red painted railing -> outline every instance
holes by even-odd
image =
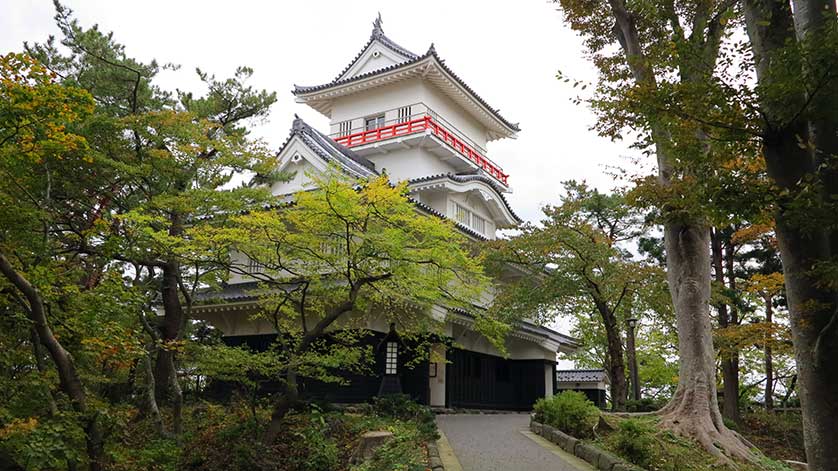
[[[366,130],[333,138],[336,142],[347,147],[352,147],[393,138],[422,132],[429,130],[436,136],[469,160],[473,162],[494,178],[506,185],[508,180],[508,174],[503,173],[501,169],[483,156],[431,117],[426,115],[422,117],[399,123],[387,125],[376,129]]]

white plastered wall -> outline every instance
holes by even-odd
[[[444,407],[446,400],[446,348],[442,345],[434,345],[429,361],[436,365],[436,377],[429,377],[430,397],[430,406],[435,407]]]
[[[341,79],[346,79],[384,68],[405,61],[407,58],[382,45],[377,41],[373,41],[354,65],[341,76]]]
[[[555,368],[553,364],[545,364],[544,367],[545,379],[544,377],[545,385],[545,397],[549,398],[553,396],[553,387],[554,381],[556,374]]]
[[[332,103],[330,133],[337,133],[339,123],[352,119],[352,129],[361,128],[364,124],[364,118],[386,111],[385,120],[390,121],[398,117],[398,108],[419,103],[423,103],[481,148],[476,150],[485,153],[487,129],[461,107],[432,84],[419,78],[413,78],[361,91],[335,99]]]
[[[509,336],[506,341],[507,358],[514,360],[520,360],[531,359],[556,361],[556,352],[543,347],[536,343],[513,336]],[[497,356],[503,356],[484,336],[472,330],[460,325],[454,325],[452,331],[453,340],[462,348],[466,350]]]
[[[412,147],[403,149],[393,150],[386,153],[366,155],[366,158],[373,162],[380,173],[387,173],[394,182],[419,177],[456,172],[455,168],[450,164],[442,160],[436,155],[421,147]],[[426,135],[423,139],[432,139]]]

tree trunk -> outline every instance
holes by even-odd
[[[835,425],[838,421],[838,361],[838,336],[836,332],[836,304],[831,293],[825,292],[820,286],[820,280],[811,273],[811,266],[824,259],[818,253],[818,247],[825,245],[825,236],[819,243],[790,225],[783,216],[778,216],[777,227],[777,236],[783,261],[785,281],[798,376],[798,394],[803,412],[803,428],[808,462],[811,470],[838,470],[838,436],[835,432]]]
[[[612,411],[625,411],[627,395],[627,386],[621,334],[616,317],[602,301],[597,300],[596,303],[602,317],[605,328],[607,339],[608,368],[609,374],[612,405]]]
[[[44,374],[46,370],[46,366],[44,360],[41,349],[42,344],[39,337],[36,329],[32,328],[30,333],[32,345],[32,352],[35,359],[36,367],[40,374]],[[48,402],[49,415],[52,417],[56,417],[59,411],[56,400],[51,389],[47,385],[46,390],[46,395]]]
[[[38,338],[49,354],[57,370],[62,391],[68,396],[75,411],[81,414],[84,424],[89,462],[89,470],[94,471],[99,471],[103,469],[104,461],[104,454],[102,437],[97,412],[90,413],[86,399],[86,394],[76,369],[73,357],[61,344],[54,335],[48,323],[45,306],[40,291],[26,279],[23,275],[16,271],[5,255],[0,254],[0,271],[19,292],[23,294],[28,303],[28,313]]]
[[[724,455],[750,460],[754,458],[748,447],[740,437],[724,425],[716,398],[715,353],[713,347],[709,307],[711,258],[709,229],[701,220],[683,220],[665,212],[664,234],[667,266],[667,278],[677,319],[679,347],[679,383],[672,401],[660,411],[663,426],[683,435],[694,438],[709,452],[722,461],[730,460]],[[634,15],[623,0],[608,0],[615,22],[614,30],[635,82],[651,89],[656,89],[656,77],[644,53]],[[658,119],[653,112],[647,115],[658,164],[658,182],[665,187],[670,186],[675,174],[675,144],[665,122]],[[698,79],[709,79],[717,59],[717,51],[712,49],[713,41],[707,41],[696,64],[685,68]],[[683,61],[695,61],[698,54]]]
[[[636,334],[634,326],[630,326],[627,335],[627,352],[626,356],[629,367],[631,384],[631,399],[638,402],[641,398],[641,390],[636,353],[635,338]]]
[[[155,393],[156,389],[153,368],[150,353],[144,356],[144,368],[146,376],[145,398],[143,407],[147,410],[147,413],[151,418],[154,424],[156,432],[161,436],[166,435],[165,426],[158,405]]]
[[[169,371],[171,376],[169,383],[171,387],[173,395],[172,399],[173,407],[173,431],[176,436],[178,436],[182,433],[183,397],[182,391],[177,376],[177,371],[174,362],[174,357],[173,355],[168,358],[171,363],[169,366]]]
[[[299,400],[299,393],[297,379],[297,373],[293,368],[289,368],[285,381],[285,392],[276,404],[272,413],[271,420],[262,438],[263,444],[268,447],[272,446],[280,432],[283,430],[282,421],[286,414],[296,406]]]
[[[672,401],[660,411],[662,424],[682,435],[693,438],[720,460],[727,461],[729,456],[744,459],[752,459],[749,448],[740,437],[725,426],[718,405],[716,387],[715,353],[712,341],[712,331],[709,309],[710,287],[710,231],[708,227],[671,223],[664,225],[664,233],[667,262],[667,278],[677,317],[679,348],[679,383]]]
[[[175,352],[171,349],[172,343],[180,338],[181,328],[184,323],[183,309],[179,294],[178,280],[180,268],[178,262],[167,262],[162,270],[161,293],[164,314],[159,329],[163,348],[158,348],[155,369],[155,380],[157,387],[158,400],[171,392],[173,387],[171,381],[173,377],[171,369],[176,365],[174,360]]]
[[[774,375],[773,374],[773,361],[771,344],[772,338],[768,338],[764,347],[764,358],[766,381],[764,395],[764,403],[765,409],[769,412],[773,410]],[[766,295],[765,300],[766,322],[770,328],[773,328],[773,309],[771,295]],[[773,331],[770,335],[773,335]]]
[[[835,99],[821,96],[812,100],[810,109],[806,109],[807,98],[802,90],[788,90],[784,101],[779,102],[775,96],[761,100],[762,111],[767,121],[764,129],[763,151],[769,176],[788,197],[777,206],[776,229],[783,269],[798,375],[797,386],[802,408],[804,438],[809,469],[819,471],[838,469],[838,434],[834,433],[834,424],[838,422],[838,363],[834,360],[838,355],[838,304],[834,294],[826,289],[812,269],[821,263],[830,261],[834,250],[829,246],[836,241],[834,234],[825,229],[825,221],[817,227],[801,228],[799,210],[789,203],[796,198],[814,198],[804,185],[808,178],[821,177],[823,204],[834,204],[830,200],[836,194],[834,171],[817,172],[826,152],[833,152],[829,142],[835,138],[836,128],[833,118],[838,111],[823,109],[819,101]],[[825,17],[834,22],[834,2],[795,1],[795,17],[788,3],[765,0],[743,0],[747,30],[754,54],[758,82],[761,89],[776,90],[771,67],[773,56],[797,39],[792,26],[796,24],[799,37],[809,38],[820,29]],[[789,123],[783,121],[789,109],[804,110],[799,119]],[[799,71],[803,80],[812,79],[811,70]],[[809,144],[826,146],[812,153]],[[808,83],[808,91],[819,89]]]
[[[739,422],[738,398],[739,390],[738,356],[730,346],[725,346],[719,350],[723,382],[723,406],[722,411],[724,417],[737,423]],[[720,233],[719,229],[714,229],[711,234],[712,264],[713,264],[715,281],[723,288],[726,286],[725,277],[726,258],[724,249],[730,242],[722,240],[726,237]],[[734,309],[723,302],[717,305],[719,327],[724,330],[733,324],[731,313]]]
[[[371,276],[354,281],[349,280],[350,287],[347,299],[325,313],[324,317],[309,330],[303,325],[303,329],[305,333],[299,343],[294,349],[294,354],[302,354],[307,351],[315,341],[321,337],[326,330],[337,320],[354,309],[356,301],[362,287],[377,281],[390,278],[393,274],[387,274]],[[287,369],[285,381],[285,393],[280,396],[274,406],[270,422],[262,438],[262,442],[267,446],[271,446],[282,429],[282,421],[286,414],[299,403],[299,393],[297,377],[297,370],[292,366]],[[305,316],[305,308],[300,311],[302,320]],[[289,359],[293,365],[294,357]],[[277,332],[281,336],[283,332]]]
[[[733,421],[737,424],[741,422],[738,399],[739,397],[740,377],[739,372],[739,352],[738,348],[732,347],[724,359],[722,365],[723,371],[724,397],[723,416]],[[736,278],[734,270],[734,246],[729,236],[725,242],[725,263],[727,279],[727,288],[735,297],[736,293]],[[738,310],[735,304],[731,304],[728,313],[728,326],[734,326],[739,324],[738,314]]]

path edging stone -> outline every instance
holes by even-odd
[[[564,450],[587,462],[600,471],[643,471],[643,469],[625,461],[613,454],[581,441],[549,425],[538,422],[531,416],[530,426],[530,430],[557,445]]]
[[[441,459],[437,444],[433,441],[427,442],[428,458],[428,467],[433,471],[444,471],[445,469]]]

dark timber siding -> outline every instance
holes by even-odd
[[[339,403],[353,403],[366,402],[377,395],[380,387],[384,370],[384,350],[376,351],[385,334],[375,333],[365,337],[361,344],[363,346],[370,345],[375,352],[375,364],[369,365],[370,374],[360,374],[345,372],[338,373],[346,380],[347,384],[326,383],[307,378],[302,378],[300,386],[301,393],[305,398],[322,400]],[[423,360],[410,369],[404,365],[416,354],[407,344],[399,351],[399,374],[403,392],[424,405],[428,403],[429,395],[428,362]],[[257,352],[267,350],[276,337],[273,333],[269,335],[232,336],[222,338],[225,343],[232,346],[246,345]],[[264,393],[279,392],[279,383],[269,383],[264,386]]]
[[[448,350],[447,357],[448,363],[446,368],[446,396],[449,407],[504,409],[516,410],[530,410],[535,401],[545,395],[544,366],[551,363],[544,360],[510,360],[495,356],[452,348]]]

